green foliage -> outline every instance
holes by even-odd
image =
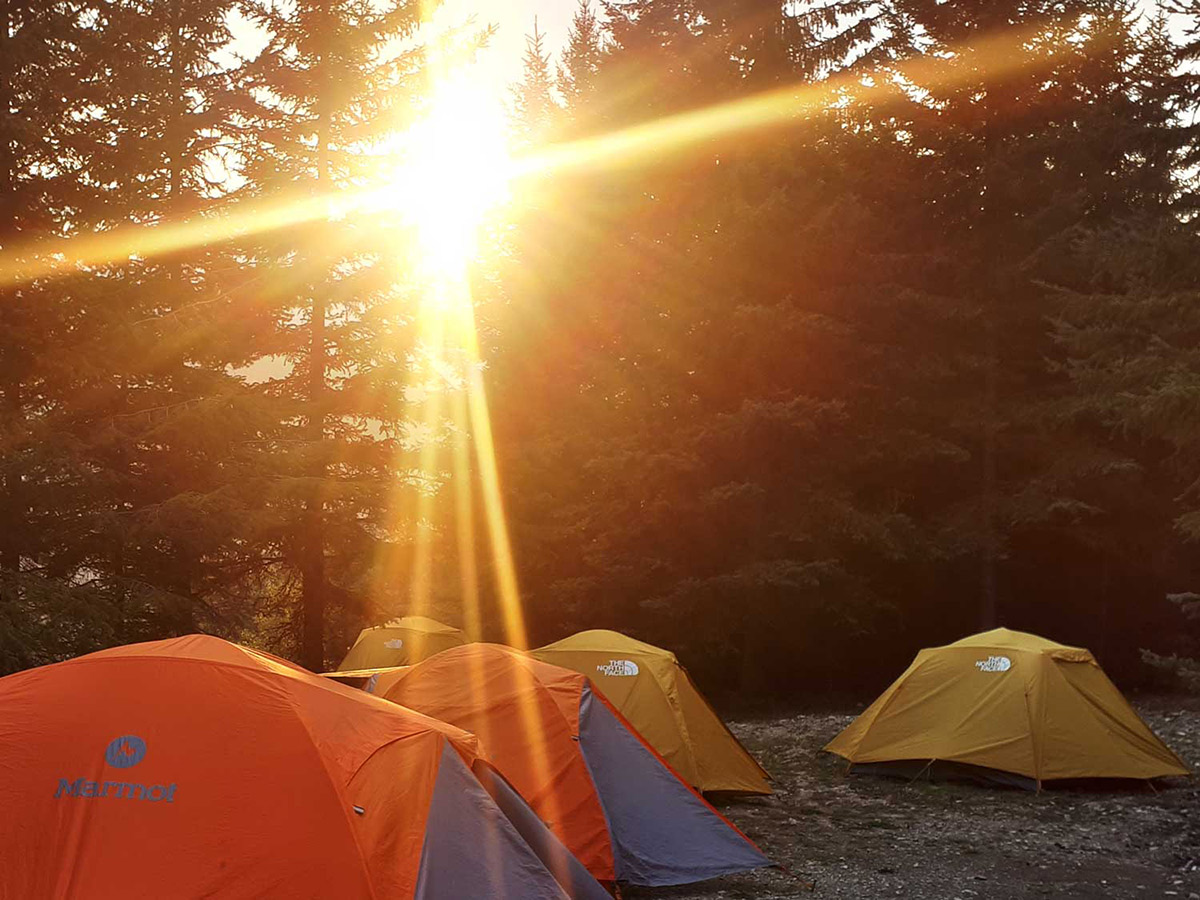
[[[604,51],[604,32],[591,0],[580,0],[569,28],[566,45],[561,55],[561,61],[557,67],[556,83],[569,114],[575,117],[586,116],[586,109],[594,93]]]
[[[672,647],[711,680],[746,688],[876,681],[924,645],[998,622],[1093,646],[1107,663],[1136,665],[1139,645],[1165,659],[1196,656],[1166,595],[1196,578],[1188,547],[1200,534],[1200,303],[1195,205],[1196,5],[1179,6],[1184,38],[1123,0],[769,3],[752,0],[612,0],[579,6],[558,65],[535,22],[513,101],[516,137],[525,147],[652,124],[700,106],[732,110],[761,91],[824,89],[827,106],[760,131],[730,133],[544,179],[475,286],[501,480],[534,641],[591,626],[615,627]],[[440,422],[410,423],[409,379],[446,380],[417,338],[411,237],[389,212],[342,212],[202,247],[125,255],[66,274],[0,286],[0,668],[38,664],[108,644],[204,628],[294,654],[321,668],[375,611],[399,611],[413,542],[430,543],[437,593],[459,590],[446,546],[456,502],[443,474],[414,471],[413,440],[462,441]],[[41,237],[108,232],[127,224],[274,213],[366,187],[393,133],[427,102],[417,3],[126,0],[10,3],[0,48],[0,166],[0,250],[33,262]],[[245,61],[222,55],[233,10],[260,31],[265,46]]]
[[[1096,258],[1083,259],[1078,242],[1181,195],[1180,83],[1159,21],[1143,26],[1123,3],[1009,4],[837,3],[792,13],[774,6],[752,19],[736,3],[635,0],[605,4],[607,43],[579,131],[650,121],[685,107],[734,100],[782,77],[807,72],[839,79],[838,103],[766,140],[735,136],[566,183],[522,226],[503,282],[512,299],[489,363],[514,536],[533,621],[547,639],[580,627],[613,627],[656,640],[748,685],[820,682],[852,656],[867,679],[903,661],[911,647],[1000,622],[1089,639],[1103,653],[1120,628],[1146,628],[1140,602],[1160,592],[1165,569],[1146,573],[1145,548],[1164,536],[1153,460],[1134,460],[1082,417],[1080,392],[1050,318],[1059,315],[1064,289],[1091,281]],[[1188,414],[1164,408],[1164,419],[1185,428]],[[916,70],[907,64],[936,55],[947,62]],[[1141,576],[1132,601],[1119,595]]]
[[[253,436],[234,449],[229,481],[248,510],[238,552],[267,562],[273,584],[287,584],[289,573],[300,573],[299,604],[291,604],[291,634],[281,645],[316,670],[328,663],[323,631],[337,609],[364,610],[368,564],[395,535],[392,506],[408,478],[400,433],[408,408],[403,399],[413,312],[403,237],[386,215],[356,211],[269,232],[236,248],[238,264],[272,287],[245,293],[240,308],[245,319],[260,324],[241,362],[265,366],[272,377],[247,387]],[[332,206],[339,194],[364,188],[377,173],[382,144],[406,124],[422,100],[419,77],[422,48],[410,40],[420,20],[421,4],[415,2],[361,3],[302,2],[286,9],[272,3],[248,3],[245,14],[268,36],[263,52],[239,68],[240,173],[248,182],[238,194],[258,208],[277,209],[319,198]]]
[[[101,265],[4,288],[0,368],[5,370],[2,597],[16,636],[4,666],[24,665],[111,643],[206,629],[250,636],[264,622],[259,641],[295,653],[305,621],[309,665],[322,667],[326,606],[334,618],[360,611],[377,546],[396,539],[395,502],[409,477],[401,442],[411,307],[400,278],[396,231],[361,217],[271,232],[263,237],[177,249],[130,246]],[[361,185],[377,141],[404,124],[423,95],[417,84],[422,49],[409,40],[418,21],[418,4],[300,3],[293,9],[235,0],[111,0],[105,3],[9,4],[0,80],[6,106],[21,113],[2,119],[4,215],[0,250],[17,254],[48,236],[110,232],[123,226],[260,215]],[[235,10],[265,36],[266,46],[250,60],[230,56],[228,25]],[[308,588],[297,595],[291,575],[299,571]],[[60,624],[71,639],[49,637]]]
[[[540,32],[535,18],[532,32],[526,37],[526,48],[523,60],[522,80],[513,90],[512,115],[517,140],[526,145],[536,145],[547,140],[558,110],[553,94],[554,84],[548,51],[544,47],[544,33]]]

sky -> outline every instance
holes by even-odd
[[[570,21],[577,5],[577,0],[495,0],[489,3],[478,0],[444,0],[445,14],[457,21],[463,21],[473,13],[481,24],[494,24],[497,30],[492,46],[485,50],[479,64],[505,83],[517,82],[521,73],[521,58],[524,52],[526,35],[532,31],[535,18],[539,29],[546,34],[545,47],[556,57],[564,44]]]
[[[454,21],[463,21],[473,13],[481,24],[493,24],[497,26],[497,33],[492,46],[486,51],[479,65],[505,84],[518,81],[521,73],[521,60],[525,47],[525,36],[532,31],[535,16],[540,30],[546,34],[545,46],[555,58],[564,45],[571,18],[579,0],[448,0],[443,0],[446,14]],[[1139,0],[1140,5],[1147,14],[1152,14],[1161,4],[1161,0]]]
[[[555,59],[565,43],[570,21],[577,6],[577,0],[442,0],[437,9],[434,20],[438,29],[451,28],[468,23],[472,18],[481,27],[491,25],[496,29],[491,42],[481,53],[477,61],[481,77],[494,85],[497,93],[507,96],[509,86],[520,80],[526,36],[533,31],[534,22],[545,35],[544,49]],[[254,56],[261,48],[263,40],[252,26],[235,13],[230,22],[234,39],[230,49],[241,55]]]
[[[449,26],[465,23],[472,15],[480,25],[495,25],[496,32],[491,45],[481,53],[478,63],[482,76],[494,83],[498,93],[508,96],[507,87],[520,79],[526,37],[532,30],[536,19],[538,27],[546,36],[544,46],[555,60],[564,45],[571,19],[579,0],[468,0],[442,0],[437,14],[440,21]],[[1151,13],[1160,5],[1160,0],[1139,0],[1146,13]]]

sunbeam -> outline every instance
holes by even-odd
[[[128,226],[97,234],[4,248],[0,256],[0,287],[132,258],[144,258],[317,221],[385,215],[399,219],[417,235],[418,280],[426,286],[416,325],[419,340],[435,354],[462,358],[465,398],[453,399],[456,533],[464,616],[470,634],[482,633],[468,439],[473,443],[479,494],[506,639],[516,647],[527,647],[527,636],[494,447],[467,271],[477,253],[476,234],[487,215],[511,201],[515,182],[547,178],[566,171],[650,165],[695,145],[797,124],[845,98],[850,91],[869,92],[875,89],[858,75],[845,74],[817,84],[796,84],[589,138],[544,147],[515,158],[506,153],[502,112],[494,99],[464,78],[447,79],[435,88],[429,114],[397,138],[380,160],[371,183],[330,194],[242,206],[224,215],[140,227]],[[876,74],[880,84],[950,84],[1000,78],[1028,63],[1020,48],[1045,37],[1044,28],[996,36],[956,52],[904,61]],[[433,582],[432,543],[433,496],[423,492],[418,499],[409,588],[415,612],[429,611]],[[421,478],[427,485],[440,478],[438,436],[446,411],[442,390],[423,392],[422,420],[426,442],[420,453]],[[895,102],[903,92],[884,93]]]
[[[446,88],[447,104],[458,113],[414,125],[409,137],[425,135],[412,167],[381,165],[379,177],[369,186],[328,197],[306,197],[250,206],[228,215],[150,226],[129,226],[94,235],[42,241],[6,249],[0,255],[0,286],[137,256],[146,257],[208,243],[217,243],[317,219],[403,208],[410,199],[426,246],[437,264],[452,268],[472,253],[475,226],[490,206],[503,202],[508,185],[517,180],[546,177],[559,171],[628,165],[650,165],[696,143],[792,125],[835,103],[849,90],[870,91],[856,74],[845,74],[817,84],[796,84],[585,139],[552,145],[510,160],[492,136],[496,113],[488,111],[478,134],[474,130],[487,104],[460,85]],[[1028,57],[1019,50],[1045,35],[1035,27],[1015,34],[1004,33],[948,55],[921,57],[900,63],[881,73],[891,83],[951,85],[998,78],[1027,65]],[[469,173],[456,175],[441,160],[446,153]],[[441,184],[441,198],[431,185]]]

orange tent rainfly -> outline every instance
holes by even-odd
[[[771,794],[767,774],[718,717],[671,652],[608,630],[589,630],[532,651],[534,658],[579,672],[591,678],[603,694],[686,781],[701,790],[758,794]]]
[[[380,676],[374,688],[381,696],[476,733],[483,753],[597,879],[641,885],[681,884],[768,865],[770,860],[681,780],[578,673],[537,661],[522,652],[495,644],[471,644],[445,651],[404,671]]]
[[[857,765],[913,774],[962,774],[1035,788],[1050,780],[1090,778],[1144,779],[1189,774],[1181,761],[1153,734],[1104,673],[1088,650],[1062,645],[1031,634],[999,628],[943,646],[921,650],[911,665],[874,703],[825,748]]]
[[[423,616],[406,616],[379,626],[363,629],[339,666],[338,674],[356,674],[362,671],[414,664],[445,649],[467,643],[461,630]]]
[[[313,675],[276,658],[214,638],[195,636],[122,647],[0,678],[0,898],[214,897],[229,898],[308,897],[372,900],[388,898],[565,897],[563,890],[470,772],[476,740],[462,731]]]

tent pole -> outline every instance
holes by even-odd
[[[930,759],[926,764],[908,783],[910,785],[919,779],[924,773],[930,769],[935,759]]]

